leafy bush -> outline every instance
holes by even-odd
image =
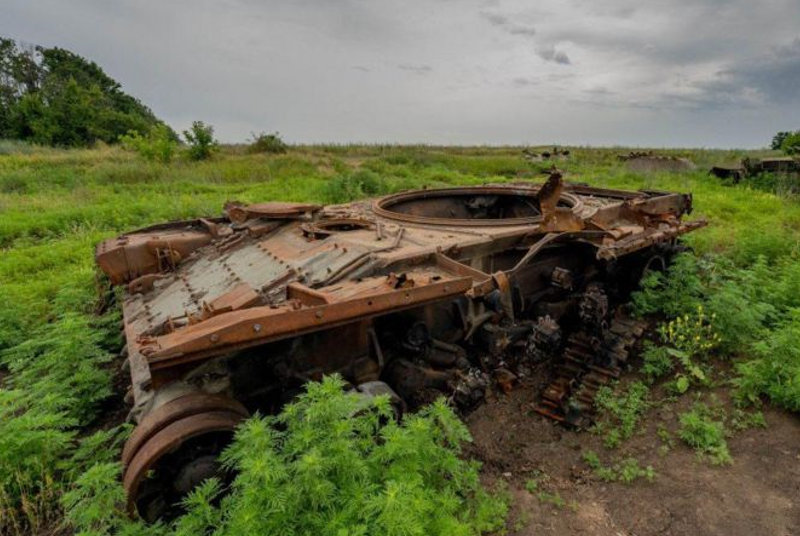
[[[77,427],[87,423],[100,401],[110,394],[109,376],[100,366],[111,357],[102,348],[103,331],[89,325],[87,317],[71,313],[36,332],[34,337],[21,344],[0,352],[0,366],[5,366],[12,375],[0,391],[0,525],[34,528],[53,514],[52,497],[57,495],[60,484],[57,480],[59,465],[72,451]]]
[[[780,148],[784,152],[789,155],[800,154],[800,131],[797,131],[790,134],[783,139]]]
[[[691,411],[681,414],[679,418],[681,427],[678,433],[679,437],[686,443],[697,450],[699,454],[708,455],[714,465],[730,464],[733,460],[728,449],[723,415],[722,420],[719,414],[704,404],[696,404]]]
[[[248,147],[248,152],[252,154],[259,153],[279,154],[286,153],[288,148],[286,144],[281,138],[278,132],[268,134],[263,132],[257,135],[252,133],[253,139]]]
[[[183,134],[189,146],[188,153],[189,158],[196,161],[208,159],[218,150],[219,146],[218,142],[213,138],[213,126],[207,125],[201,121],[194,121],[190,130],[185,130]]]
[[[655,380],[664,376],[675,368],[675,363],[667,347],[654,344],[649,341],[645,341],[642,353],[643,363],[640,371],[645,377],[648,382],[652,384]]]
[[[152,161],[157,161],[163,163],[169,163],[172,159],[178,144],[171,129],[162,123],[153,127],[150,131],[147,136],[142,136],[138,131],[131,131],[121,137],[120,141],[126,149],[137,152],[141,156],[147,160]]]
[[[327,203],[343,203],[362,198],[372,196],[382,195],[388,192],[388,186],[385,180],[375,173],[368,170],[363,169],[348,174],[338,175],[327,182],[323,195]]]
[[[632,436],[641,417],[649,406],[649,388],[643,382],[634,382],[629,385],[627,390],[616,396],[612,387],[604,386],[599,389],[596,396],[595,403],[599,411],[600,420],[595,426],[595,431],[605,435],[604,444],[609,448],[615,448]]]
[[[734,382],[742,399],[757,402],[761,396],[767,396],[779,405],[795,411],[800,410],[800,356],[795,343],[800,333],[800,264],[794,252],[772,263],[763,255],[747,266],[739,266],[724,257],[716,256],[700,261],[681,256],[665,277],[658,274],[649,278],[646,287],[634,296],[636,308],[642,314],[665,314],[674,320],[662,327],[663,348],[649,346],[645,347],[642,372],[650,380],[665,374],[677,364],[682,365],[674,388],[683,393],[692,383],[706,381],[707,373],[703,363],[708,350],[715,349],[719,356],[738,358]],[[702,304],[703,318],[699,318]]]
[[[330,535],[355,534],[408,535],[476,535],[502,527],[507,509],[505,501],[484,491],[479,482],[477,464],[462,459],[461,445],[471,439],[465,426],[442,400],[396,423],[388,398],[365,399],[344,391],[344,383],[336,377],[327,377],[320,383],[308,383],[305,393],[276,417],[254,417],[241,426],[224,457],[225,464],[238,473],[228,494],[219,500],[222,489],[216,480],[207,481],[184,502],[188,510],[170,529],[159,527],[163,534],[307,534]],[[123,529],[130,533],[144,531],[145,527],[128,521],[122,511],[117,464],[104,464],[84,474],[64,500],[70,521],[76,529],[103,535]]]
[[[672,318],[682,315],[693,310],[700,304],[705,290],[701,276],[701,268],[697,258],[691,254],[685,253],[676,256],[666,273],[652,271],[641,281],[641,290],[633,294],[632,299],[635,312],[640,315],[660,313]]]
[[[767,396],[775,402],[793,411],[800,411],[800,309],[793,309],[789,319],[783,323],[762,340],[754,343],[755,358],[737,364],[738,377],[734,380],[742,397],[756,403],[761,395]]]

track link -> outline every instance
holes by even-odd
[[[644,323],[621,316],[617,316],[608,327],[599,334],[583,331],[576,332],[569,336],[564,349],[554,368],[552,381],[543,389],[535,411],[556,421],[585,429],[593,423],[595,397],[599,389],[618,379],[632,349],[644,331]]]

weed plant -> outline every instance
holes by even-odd
[[[691,410],[678,416],[681,426],[677,435],[687,444],[696,449],[699,455],[708,457],[713,464],[720,465],[733,463],[733,459],[729,452],[726,437],[725,419],[724,412],[710,408],[706,404],[696,403]]]
[[[118,463],[98,464],[78,478],[77,486],[64,497],[69,522],[78,529],[96,535],[123,532],[127,534],[224,535],[255,534],[314,535],[376,534],[404,536],[453,535],[476,535],[503,527],[508,506],[501,496],[493,496],[484,491],[478,479],[478,465],[461,458],[461,446],[471,440],[468,429],[442,400],[396,423],[388,397],[368,399],[344,391],[344,381],[332,376],[319,383],[308,383],[304,394],[275,417],[253,417],[237,431],[233,445],[223,454],[224,463],[237,474],[227,494],[220,498],[223,490],[218,480],[209,480],[185,500],[186,513],[172,524],[153,528],[131,521],[122,509],[124,495],[118,480]]]

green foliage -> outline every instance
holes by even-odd
[[[62,501],[66,511],[66,519],[69,524],[80,529],[82,534],[115,534],[124,526],[126,515],[123,505],[125,504],[125,492],[121,485],[112,485],[116,482],[120,474],[120,467],[118,463],[104,463],[92,466],[76,479],[74,488],[65,494]]]
[[[502,500],[486,493],[479,484],[477,464],[461,459],[463,443],[471,440],[466,427],[442,400],[396,423],[387,397],[367,400],[343,390],[344,382],[332,376],[319,383],[307,384],[305,393],[276,417],[254,417],[242,425],[224,456],[225,463],[237,473],[229,494],[215,502],[220,490],[213,480],[200,487],[184,502],[188,512],[176,521],[174,534],[298,534],[473,535],[497,529],[503,525],[508,506]],[[122,498],[119,486],[110,485],[120,470],[115,464],[98,465],[79,478],[74,489],[64,497],[69,521],[79,530],[103,534],[138,525],[128,523],[119,508]]]
[[[149,132],[146,136],[142,136],[139,132],[133,130],[120,137],[120,141],[126,149],[136,152],[146,160],[164,163],[169,163],[172,159],[177,148],[178,144],[171,129],[163,124],[158,124],[151,128]]]
[[[680,372],[676,375],[675,388],[680,394],[685,393],[691,384],[696,383],[708,384],[709,374],[702,361],[708,357],[710,352],[719,344],[720,338],[711,324],[715,318],[715,314],[708,320],[702,305],[698,305],[693,314],[685,314],[658,327],[658,332],[664,345],[663,351],[680,366]]]
[[[763,339],[753,343],[754,359],[740,362],[737,366],[738,377],[735,382],[742,397],[752,402],[757,402],[759,397],[763,395],[784,407],[793,411],[800,411],[800,338],[800,308],[792,308],[788,319],[782,322]]]
[[[201,121],[194,121],[190,129],[184,131],[183,135],[186,141],[189,146],[187,155],[190,159],[196,161],[209,159],[218,149],[219,145],[213,136],[213,127]]]
[[[602,463],[598,455],[592,450],[584,452],[583,457],[584,461],[593,471],[596,477],[606,482],[621,482],[627,484],[631,484],[636,480],[642,478],[651,481],[655,478],[656,473],[652,466],[641,467],[637,458],[628,457],[611,466],[607,466]]]
[[[800,131],[796,131],[788,134],[782,141],[779,148],[787,154],[791,155],[800,154]]]
[[[645,377],[650,384],[674,370],[675,363],[667,347],[654,344],[649,341],[645,341],[642,353],[643,363],[640,371]]]
[[[645,348],[642,372],[650,380],[665,374],[676,365],[680,366],[674,389],[680,393],[685,392],[694,383],[706,383],[708,379],[707,355],[711,349],[721,356],[737,358],[735,384],[741,399],[756,402],[764,395],[780,405],[794,411],[800,411],[800,355],[794,342],[800,334],[800,265],[795,252],[790,250],[785,256],[771,262],[764,256],[758,256],[747,266],[739,266],[726,257],[715,256],[699,261],[687,262],[683,260],[654,285],[647,286],[634,297],[640,313],[663,313],[674,319],[661,327],[662,342],[667,345],[661,348],[650,346]]]
[[[716,465],[729,464],[733,462],[727,445],[724,418],[724,412],[710,408],[706,405],[698,403],[694,405],[693,409],[678,416],[681,427],[677,435],[687,444],[697,450],[698,454],[708,456],[712,463]]]
[[[767,423],[762,411],[746,411],[740,408],[735,408],[731,420],[731,427],[738,431],[741,431],[757,427],[762,428],[767,428]]]
[[[132,130],[143,134],[158,122],[153,113],[136,99],[124,93],[118,83],[106,75],[98,65],[63,49],[37,47],[28,49],[19,47],[11,40],[0,38],[0,137],[23,139],[40,144],[62,146],[82,146],[91,145],[98,141],[113,143],[122,135]]]
[[[364,197],[377,196],[387,193],[388,189],[386,182],[377,173],[364,169],[353,172],[336,176],[328,181],[323,195],[326,201],[334,204],[347,202]]]
[[[781,150],[784,141],[792,135],[792,132],[788,131],[780,131],[773,136],[770,147],[773,150]]]
[[[567,501],[562,498],[560,494],[556,492],[552,493],[550,492],[540,491],[537,496],[540,503],[546,504],[550,504],[559,509],[563,508],[567,505]]]
[[[514,148],[361,146],[297,146],[288,154],[263,159],[222,147],[215,158],[189,165],[175,159],[170,165],[155,164],[112,146],[90,150],[47,148],[26,143],[1,141],[0,150],[0,330],[0,442],[0,524],[24,535],[58,520],[58,498],[93,461],[88,455],[94,451],[101,463],[116,459],[115,449],[77,440],[88,422],[94,427],[114,369],[105,361],[121,349],[117,313],[99,316],[93,250],[97,241],[152,223],[217,214],[227,199],[257,202],[268,200],[328,202],[332,176],[348,176],[358,169],[372,171],[379,185],[358,188],[378,194],[412,188],[526,180],[540,181]],[[798,330],[792,311],[800,307],[800,263],[797,256],[800,242],[800,204],[740,185],[728,187],[708,178],[705,169],[715,162],[765,155],[732,151],[685,151],[674,154],[691,158],[700,169],[686,174],[653,173],[646,177],[625,171],[616,158],[619,149],[573,149],[573,159],[558,164],[578,180],[602,187],[637,189],[646,188],[693,192],[695,214],[708,218],[714,225],[685,237],[699,257],[693,260],[699,285],[683,295],[680,281],[666,287],[683,301],[668,318],[692,312],[701,301],[721,338],[717,353],[735,359],[738,391],[747,402],[768,396],[788,409],[800,407],[796,378],[800,376],[800,362],[792,356]],[[665,293],[660,293],[652,313],[661,314],[658,304],[674,305]],[[35,342],[50,337],[47,349]],[[759,340],[765,345],[760,352],[753,347]],[[118,307],[112,302],[104,306],[113,311]],[[6,360],[16,362],[11,372]]]
[[[632,436],[641,417],[649,406],[649,387],[641,382],[632,382],[624,392],[616,396],[612,387],[604,386],[599,389],[596,396],[595,403],[598,409],[599,418],[594,430],[604,436],[604,442],[607,448],[615,448]]]
[[[675,257],[666,273],[654,271],[649,273],[641,282],[641,290],[635,293],[632,298],[635,312],[640,315],[659,313],[664,314],[668,317],[677,317],[693,310],[700,304],[704,291],[700,273],[700,266],[696,257],[690,254],[682,254]]]
[[[277,132],[269,134],[263,132],[257,135],[252,133],[253,140],[250,143],[247,149],[249,153],[254,154],[262,153],[273,154],[282,154],[287,152],[288,147]]]

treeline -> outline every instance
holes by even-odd
[[[95,63],[62,48],[27,47],[17,44],[14,40],[0,37],[0,138],[24,140],[39,144],[58,146],[87,146],[99,141],[112,143],[131,131],[146,134],[155,126],[163,124],[147,106],[123,91],[120,84],[110,77]],[[177,139],[175,133],[169,130],[171,136]]]

